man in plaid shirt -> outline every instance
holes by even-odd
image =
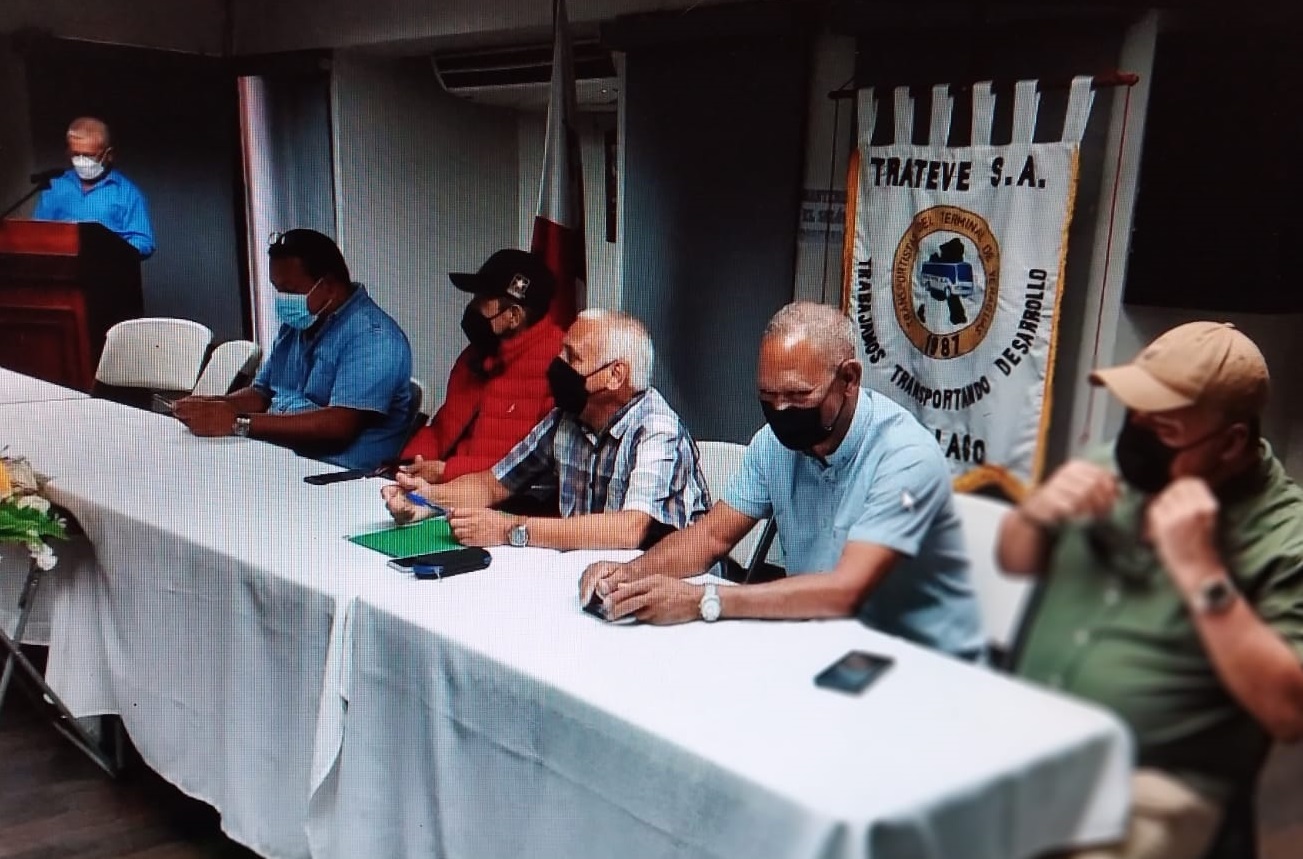
[[[708,509],[710,501],[694,443],[681,419],[649,383],[654,357],[652,344],[644,326],[630,315],[593,309],[582,313],[565,336],[561,352],[547,372],[556,407],[514,448],[490,470],[465,475],[445,484],[432,484],[403,473],[381,492],[393,517],[403,523],[430,516],[433,511],[407,497],[411,491],[447,509],[453,533],[462,544],[480,546],[538,546],[561,549],[600,548],[645,548],[670,532],[684,528]],[[511,516],[492,509],[519,493],[541,483],[558,493],[560,518]]]

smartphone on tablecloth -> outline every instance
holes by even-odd
[[[596,618],[612,625],[628,625],[638,623],[637,619],[632,613],[615,620],[611,620],[606,613],[603,599],[595,591],[589,601],[582,607],[582,611]]]
[[[390,560],[387,565],[393,569],[413,573],[417,579],[442,579],[486,568],[491,564],[491,556],[485,549],[477,547],[467,547]]]
[[[851,694],[860,694],[881,677],[894,663],[893,658],[863,651],[851,651],[817,675],[814,683],[820,687]]]
[[[303,478],[304,482],[314,485],[326,485],[334,483],[373,477],[392,478],[395,472],[402,467],[413,463],[414,459],[398,459],[386,461],[374,469],[353,469],[309,475]]]
[[[586,604],[581,608],[585,613],[604,621],[607,619],[602,598],[595,591]]]
[[[324,485],[369,477],[370,472],[359,469],[350,469],[352,470],[339,471],[308,475],[303,478],[304,482],[314,485]]]

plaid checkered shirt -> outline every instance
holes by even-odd
[[[700,467],[696,445],[679,417],[654,388],[636,394],[601,433],[594,433],[575,418],[554,409],[491,470],[495,477],[512,495],[532,485],[544,484],[557,491],[561,516],[636,510],[669,527],[682,529],[708,509],[711,501]]]

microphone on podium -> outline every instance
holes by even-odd
[[[52,179],[63,174],[65,168],[53,168],[30,174],[29,179],[33,186],[29,191],[2,212],[0,212],[0,227],[4,220],[39,192],[48,189]]]

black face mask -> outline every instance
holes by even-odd
[[[779,442],[787,448],[798,451],[808,451],[831,436],[848,398],[844,394],[842,403],[830,424],[823,424],[820,414],[822,400],[819,405],[804,408],[792,407],[780,410],[763,401],[760,403],[765,419]]]
[[[1115,442],[1115,461],[1124,480],[1133,487],[1143,493],[1153,495],[1163,490],[1171,480],[1171,465],[1178,454],[1202,444],[1221,433],[1222,428],[1180,447],[1173,447],[1163,442],[1152,428],[1136,423],[1129,414]]]
[[[489,317],[483,316],[472,303],[466,307],[461,322],[461,327],[469,342],[482,357],[489,357],[497,354],[500,344],[500,335],[494,332],[492,326],[492,321],[512,308],[508,307]]]
[[[585,375],[576,370],[559,357],[555,357],[549,366],[546,375],[555,405],[564,413],[576,416],[582,412],[587,404],[590,394],[586,387],[587,379],[610,366],[613,362],[608,362],[590,373]]]

